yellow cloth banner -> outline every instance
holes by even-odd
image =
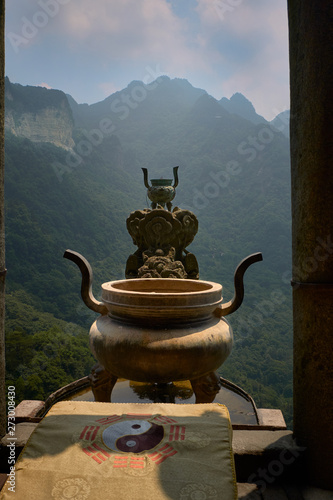
[[[67,401],[55,404],[36,428],[16,464],[14,493],[9,481],[4,485],[0,499],[32,500],[237,500],[237,491],[231,443],[232,430],[228,411],[225,406],[217,404],[127,404]]]

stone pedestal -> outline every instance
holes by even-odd
[[[140,210],[131,213],[126,222],[128,231],[134,243],[138,247],[137,251],[128,258],[125,272],[126,278],[176,278],[199,279],[199,270],[196,257],[185,248],[192,242],[198,230],[198,221],[195,215],[190,211],[176,207],[172,212],[160,208],[152,210],[148,209]]]

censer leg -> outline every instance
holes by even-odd
[[[111,402],[111,393],[113,388],[117,381],[117,377],[111,374],[105,370],[103,366],[97,363],[93,367],[89,376],[90,381],[93,394],[96,402]]]
[[[209,403],[213,402],[215,398],[221,387],[218,375],[214,372],[210,372],[210,373],[206,375],[196,379],[190,381],[193,391],[196,397],[195,404],[203,403]]]

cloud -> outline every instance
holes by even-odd
[[[41,87],[43,87],[48,89],[52,89],[52,87],[46,83],[44,82],[41,83],[36,86]]]
[[[220,87],[223,95],[229,96],[238,90],[246,95],[255,105],[257,112],[267,115],[275,116],[273,108],[285,109],[289,104],[288,29],[286,0],[277,0],[273,3],[262,0],[251,2],[244,0],[198,0],[197,11],[200,18],[202,35],[206,41],[207,46],[218,47],[224,56],[224,74],[223,83]]]
[[[93,55],[105,65],[115,62],[123,65],[132,63],[137,64],[141,61],[143,65],[156,62],[166,71],[172,70],[176,72],[197,62],[195,52],[187,45],[187,34],[186,21],[179,19],[173,12],[170,4],[164,0],[127,0],[120,2],[105,0],[94,2],[90,0],[80,0],[79,5],[77,1],[73,0],[65,7],[63,15],[62,34],[67,39],[72,53],[85,51],[87,56]]]
[[[174,77],[186,78],[194,85],[205,89],[216,98],[227,97],[239,90],[252,101],[260,114],[268,115],[272,107],[279,108],[288,105],[289,90],[288,83],[287,13],[286,0],[276,0],[272,3],[265,0],[139,0],[42,0],[17,0],[8,3],[6,10],[7,30],[20,34],[25,21],[43,21],[37,14],[43,11],[42,4],[56,4],[54,16],[50,14],[45,24],[37,29],[34,36],[18,47],[18,51],[6,65],[17,82],[21,79],[17,76],[23,74],[22,80],[47,81],[55,88],[59,88],[75,95],[79,102],[95,102],[105,97],[107,93],[126,87],[131,80],[145,78],[147,66],[160,68],[161,73]],[[12,45],[7,42],[7,53]]]
[[[102,89],[103,92],[105,97],[106,97],[118,91],[122,90],[121,88],[114,83],[112,82],[103,82],[99,84],[99,88]]]

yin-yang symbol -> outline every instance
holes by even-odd
[[[164,430],[162,426],[143,420],[126,420],[112,425],[104,430],[102,436],[104,444],[109,448],[115,451],[138,453],[152,449],[158,445],[162,440],[164,436]]]

